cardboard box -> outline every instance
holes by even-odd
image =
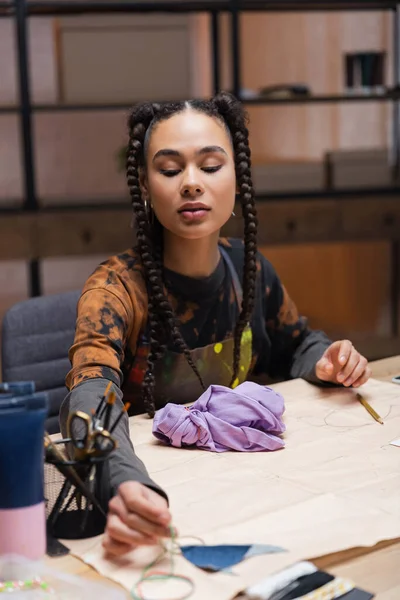
[[[385,148],[375,148],[377,149],[333,151],[326,154],[327,176],[327,180],[328,186],[337,189],[347,189],[367,187],[373,188],[386,187],[393,185],[393,168],[391,164],[389,150]]]
[[[254,165],[252,168],[253,182],[255,190],[257,194],[272,193],[316,191],[324,189],[325,183],[324,163],[299,162],[287,163],[274,163]]]

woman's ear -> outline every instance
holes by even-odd
[[[145,200],[149,199],[149,193],[147,175],[145,170],[142,166],[140,169],[139,167],[139,182],[142,198]]]

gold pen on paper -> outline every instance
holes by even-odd
[[[382,419],[378,414],[370,405],[367,401],[361,394],[357,393],[356,397],[373,418],[378,422],[383,425],[385,423]]]

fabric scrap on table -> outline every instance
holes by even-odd
[[[250,452],[278,450],[284,447],[284,442],[280,435],[286,430],[282,418],[284,411],[284,399],[278,392],[266,386],[262,386],[252,382],[246,382],[233,389],[217,385],[211,385],[190,408],[170,403],[156,413],[153,423],[153,435],[164,443],[177,447],[194,446],[206,450],[221,452],[230,450]]]
[[[260,555],[273,553],[286,552],[283,548],[277,546],[258,544],[250,544],[248,545],[214,545],[210,546],[204,545],[187,545],[180,548],[184,557],[194,565],[205,570],[212,571],[220,571],[231,567],[249,558]]]

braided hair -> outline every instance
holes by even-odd
[[[146,167],[146,149],[152,130],[158,123],[186,110],[191,109],[217,119],[225,126],[232,140],[235,159],[235,168],[244,222],[244,243],[243,302],[235,328],[234,335],[233,371],[231,385],[235,382],[238,374],[241,351],[241,341],[243,332],[251,317],[254,305],[255,296],[257,240],[257,219],[251,175],[251,163],[248,130],[246,124],[247,119],[240,102],[228,93],[220,93],[210,100],[193,100],[186,102],[173,102],[164,104],[146,103],[134,107],[129,117],[129,139],[126,164],[127,180],[136,221],[138,253],[141,259],[148,288],[148,316],[150,331],[150,349],[147,361],[147,368],[142,386],[142,391],[145,408],[151,418],[155,413],[154,395],[155,380],[154,371],[155,365],[165,352],[168,338],[172,338],[175,347],[183,354],[204,389],[202,378],[191,356],[190,351],[180,331],[179,322],[166,295],[163,274],[163,245],[162,227],[154,214],[142,197],[139,182],[139,170]]]

